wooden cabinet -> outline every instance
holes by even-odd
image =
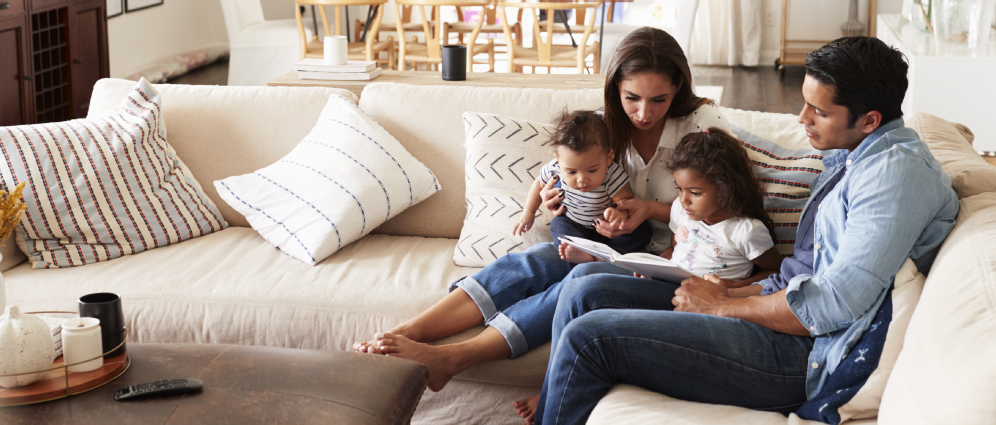
[[[99,79],[109,75],[105,2],[101,0],[0,0],[0,126],[62,121],[86,116],[93,85]]]

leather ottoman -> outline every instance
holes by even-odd
[[[246,346],[174,344],[145,344],[129,343],[127,347],[132,363],[128,371],[106,385],[86,393],[59,400],[26,406],[0,408],[0,424],[77,424],[235,424],[239,425],[284,423],[303,424],[405,424],[409,422],[427,383],[429,370],[423,365],[402,359],[358,353]],[[146,382],[174,378],[197,378],[205,383],[201,392],[116,402],[112,395],[121,388]]]

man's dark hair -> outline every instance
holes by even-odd
[[[609,141],[609,129],[599,114],[594,111],[578,110],[571,112],[564,112],[556,119],[557,127],[552,136],[552,147],[564,146],[576,152],[582,153],[596,146],[600,146],[606,154],[611,148]]]
[[[902,53],[874,37],[862,37],[839,38],[810,53],[806,60],[806,75],[812,77],[820,83],[834,88],[834,104],[845,106],[848,110],[848,128],[853,128],[858,117],[871,111],[881,112],[882,125],[902,116],[901,106],[908,86],[907,72],[908,65]]]

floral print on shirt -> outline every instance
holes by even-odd
[[[680,260],[679,264],[690,270],[694,268],[693,263],[697,252],[701,243],[710,246],[716,260],[716,265],[710,269],[708,274],[713,274],[719,277],[723,269],[728,267],[727,263],[722,253],[721,247],[715,238],[703,232],[698,227],[690,231],[686,226],[682,225],[675,234],[675,242],[680,243],[691,238],[691,245],[684,259]]]

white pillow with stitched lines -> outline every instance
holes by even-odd
[[[342,96],[332,95],[312,131],[287,155],[275,163],[249,174],[227,178],[214,182],[220,196],[231,206],[245,216],[252,227],[263,237],[286,253],[311,265],[316,264],[343,247],[367,234],[382,223],[439,191],[440,185],[431,171],[413,156],[391,135],[350,101]]]

